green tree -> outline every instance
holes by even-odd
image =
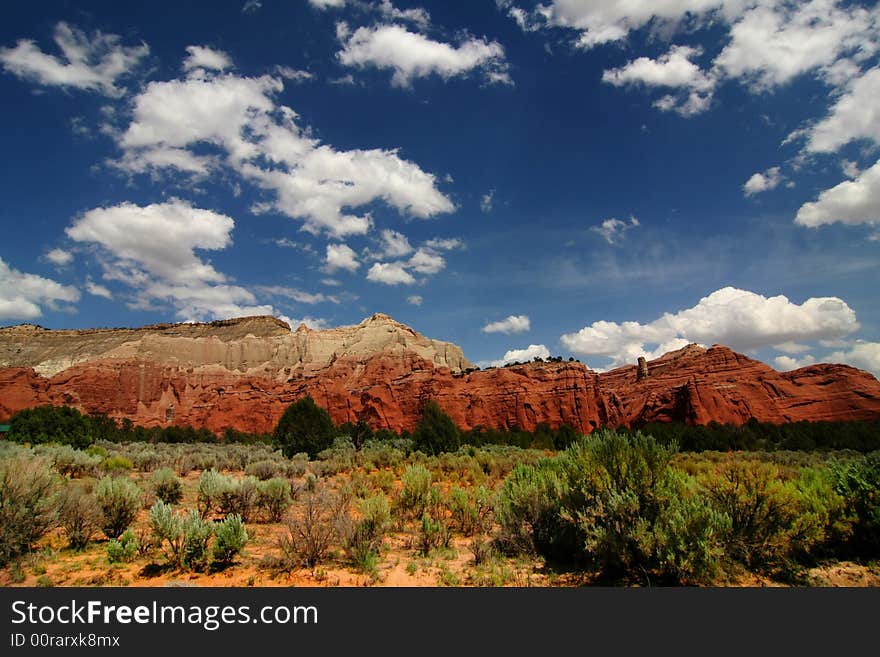
[[[312,459],[321,451],[330,447],[337,433],[336,428],[328,412],[324,409],[318,406],[310,396],[306,396],[289,406],[279,421],[273,434],[276,444],[280,445],[285,456],[289,457],[301,452],[307,452]]]
[[[415,448],[430,454],[435,454],[457,450],[461,444],[461,436],[458,428],[453,421],[440,407],[437,403],[432,400],[426,403],[423,409],[421,418],[413,434]]]

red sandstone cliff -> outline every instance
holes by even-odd
[[[179,424],[221,430],[228,427],[257,432],[270,431],[288,404],[307,394],[329,410],[336,423],[365,419],[376,428],[413,429],[425,400],[435,399],[460,427],[518,427],[531,430],[539,423],[568,424],[586,432],[598,426],[638,425],[652,421],[744,423],[753,417],[766,422],[872,419],[880,417],[880,382],[870,374],[844,365],[814,365],[784,374],[720,345],[705,349],[694,344],[648,363],[649,377],[638,379],[636,365],[598,374],[575,362],[534,363],[479,371],[461,371],[467,361],[454,345],[432,341],[380,314],[324,338],[317,332],[295,343],[275,324],[224,325],[226,333],[190,327],[177,336],[161,326],[161,340],[147,328],[126,336],[100,335],[103,347],[73,334],[78,356],[52,336],[41,333],[34,342],[0,329],[0,354],[19,354],[29,348],[60,371],[44,377],[23,361],[0,369],[0,417],[40,404],[65,404],[149,426]],[[264,328],[271,336],[258,335]]]

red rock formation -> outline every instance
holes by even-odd
[[[784,374],[720,345],[707,349],[692,345],[648,363],[649,376],[639,379],[634,365],[599,374],[573,362],[536,363],[457,374],[415,353],[400,349],[381,351],[368,358],[344,355],[319,372],[280,380],[277,371],[267,371],[264,376],[212,367],[184,367],[142,359],[98,359],[70,367],[47,379],[29,367],[0,368],[0,417],[40,404],[68,404],[90,413],[103,413],[147,426],[190,425],[219,431],[227,427],[254,432],[270,432],[288,404],[307,394],[328,410],[336,423],[365,419],[373,426],[410,431],[418,420],[423,402],[434,398],[460,427],[532,428],[544,421],[555,427],[564,423],[586,432],[598,426],[640,425],[647,422],[676,420],[694,424],[715,422],[741,424],[753,417],[762,422],[779,423],[802,420],[848,420],[880,418],[880,382],[870,374],[844,365],[814,365]]]

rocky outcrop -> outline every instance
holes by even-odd
[[[844,365],[815,365],[785,373],[719,345],[706,349],[693,344],[647,363],[648,376],[640,376],[636,364],[599,374],[576,362],[545,362],[474,371],[457,346],[428,339],[385,315],[374,315],[355,326],[317,331],[302,326],[292,333],[279,321],[256,317],[227,323],[146,327],[117,336],[110,330],[59,333],[27,326],[0,331],[0,418],[25,407],[48,403],[73,405],[84,411],[128,418],[143,426],[191,425],[219,431],[227,427],[256,432],[270,431],[289,404],[307,394],[328,410],[336,423],[364,419],[376,428],[413,429],[426,400],[434,399],[462,428],[482,427],[534,429],[537,424],[570,425],[587,433],[597,426],[636,426],[655,421],[743,423],[750,419],[778,423],[801,420],[847,420],[880,418],[880,382],[870,374]]]
[[[231,373],[253,376],[270,376],[283,381],[293,375],[317,372],[326,368],[339,358],[349,356],[364,360],[379,352],[413,352],[437,365],[460,371],[473,366],[456,345],[429,339],[386,315],[377,313],[356,325],[322,330],[312,330],[302,324],[292,333],[288,324],[273,317],[249,317],[205,323],[163,324],[130,329],[47,330],[35,325],[22,325],[0,329],[0,368],[31,367],[41,376],[52,377],[74,366],[105,360],[121,361],[136,360],[184,369],[220,368]]]

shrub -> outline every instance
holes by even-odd
[[[270,522],[279,522],[287,509],[292,503],[291,488],[289,481],[281,478],[273,478],[266,481],[261,481],[257,486],[258,495],[257,500],[259,507],[265,510],[267,517]]]
[[[408,467],[402,476],[402,489],[398,501],[399,508],[403,514],[418,518],[422,516],[431,504],[432,496],[432,479],[430,471],[421,465],[416,464]]]
[[[182,483],[177,477],[172,469],[166,467],[156,470],[151,477],[151,484],[156,497],[167,504],[177,504],[182,498],[183,494]]]
[[[253,477],[245,477],[239,480],[231,480],[231,484],[221,490],[219,494],[219,503],[221,512],[225,515],[238,514],[245,523],[249,520],[258,499],[258,481]]]
[[[239,515],[233,514],[215,525],[215,542],[213,548],[213,560],[222,564],[229,564],[243,549],[249,539],[244,523]]]
[[[314,401],[309,395],[288,406],[274,430],[274,441],[281,447],[284,455],[289,457],[300,452],[307,452],[312,459],[321,451],[330,447],[336,435],[336,429],[327,411],[316,405]]]
[[[87,492],[82,486],[69,483],[60,492],[58,503],[58,515],[60,524],[69,542],[70,547],[79,550],[85,548],[92,538],[103,526],[103,513],[95,497]]]
[[[95,474],[103,459],[97,455],[92,455],[74,448],[69,445],[41,445],[36,447],[35,453],[47,456],[52,460],[54,467],[59,474],[73,478]]]
[[[159,500],[150,509],[150,521],[155,537],[162,547],[169,562],[186,569],[195,570],[203,569],[207,565],[208,555],[208,545],[213,532],[213,525],[206,521],[194,510],[190,510],[184,514],[176,514],[170,506]]]
[[[209,469],[202,472],[199,480],[197,502],[198,509],[202,517],[206,517],[218,506],[221,493],[234,485],[232,478],[222,474],[213,469]]]
[[[429,454],[438,454],[442,452],[452,452],[458,449],[461,443],[460,431],[450,417],[444,413],[438,404],[432,400],[426,403],[422,411],[422,415],[413,433],[413,439],[415,448]]]
[[[268,480],[276,476],[280,470],[279,464],[272,460],[264,459],[247,465],[245,472],[248,476],[253,476],[262,481]]]
[[[202,518],[197,511],[191,509],[183,518],[182,526],[184,535],[182,552],[181,567],[196,571],[203,570],[207,566],[209,553],[208,545],[214,531],[213,525]]]
[[[103,514],[102,528],[107,537],[111,539],[117,537],[131,525],[141,507],[141,491],[135,483],[124,477],[115,477],[105,476],[98,483],[95,489],[95,496]]]
[[[470,536],[477,532],[488,531],[492,506],[492,496],[489,490],[483,486],[469,491],[456,486],[450,489],[447,504],[453,521],[463,535]]]
[[[687,583],[709,581],[718,569],[723,535],[729,521],[722,512],[713,510],[696,496],[694,482],[669,466],[675,446],[661,446],[653,438],[637,433],[629,437],[610,431],[600,431],[577,441],[556,458],[543,460],[535,466],[517,466],[503,485],[498,504],[498,517],[507,545],[516,548],[531,547],[542,556],[580,564],[608,578]]]
[[[571,524],[561,516],[561,502],[568,494],[568,483],[559,466],[559,461],[547,459],[534,466],[522,464],[516,466],[503,483],[496,505],[496,517],[501,527],[500,543],[508,552],[539,554],[551,557],[557,555],[561,558],[569,558],[580,550],[579,538]]]
[[[128,529],[117,539],[111,539],[107,546],[107,551],[108,561],[112,564],[132,561],[138,553],[140,548],[139,542],[134,532]]]
[[[132,470],[134,466],[131,460],[126,457],[119,455],[115,455],[104,459],[101,467],[106,473],[122,472]]]
[[[150,510],[150,524],[157,543],[162,548],[167,560],[171,563],[181,565],[183,556],[184,532],[183,520],[181,516],[174,513],[172,507],[158,499]]]
[[[446,547],[450,544],[451,538],[446,524],[442,519],[433,517],[426,512],[421,519],[420,530],[418,538],[420,552],[426,557],[432,550],[441,546]]]
[[[880,554],[880,451],[876,451],[850,463],[834,463],[832,469],[835,491],[843,498],[847,515],[852,521],[852,533],[845,545],[847,551],[853,555],[868,558],[877,558]]]
[[[356,521],[349,523],[344,539],[345,547],[353,563],[366,572],[371,572],[375,570],[385,534],[390,524],[390,507],[387,499],[384,495],[380,494],[361,500],[358,506],[359,517]]]
[[[0,565],[4,565],[20,555],[30,550],[33,544],[55,525],[57,516],[54,497],[57,481],[50,469],[48,460],[44,458],[29,458],[21,456],[0,459]]]
[[[344,497],[330,492],[325,485],[316,484],[313,488],[305,488],[301,495],[302,503],[297,506],[286,522],[287,531],[282,536],[279,542],[283,560],[288,567],[305,566],[314,567],[324,559],[331,546],[339,540],[341,526],[345,521],[348,511],[348,500]]]
[[[773,569],[787,566],[796,546],[796,542],[806,528],[800,525],[801,517],[800,502],[796,486],[789,481],[784,481],[778,467],[768,463],[728,459],[700,477],[700,481],[712,506],[730,518],[730,531],[725,540],[728,557],[755,569]]]

